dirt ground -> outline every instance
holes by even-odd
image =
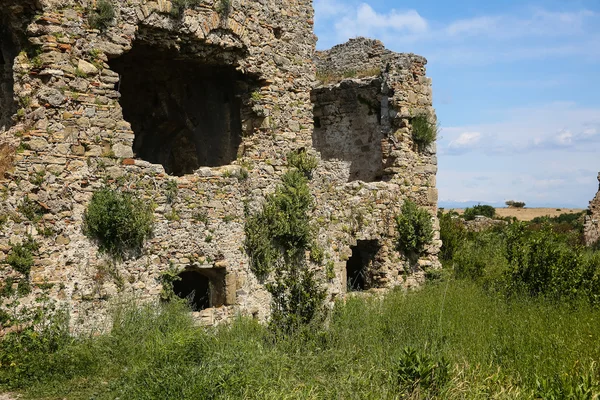
[[[571,213],[578,213],[585,210],[583,209],[551,208],[496,208],[496,214],[500,217],[515,217],[519,220],[524,221],[529,221],[534,218],[544,216],[555,217],[565,213],[573,214]],[[464,209],[451,209],[461,214],[464,212]]]

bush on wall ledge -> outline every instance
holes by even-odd
[[[98,242],[100,252],[108,253],[115,259],[120,260],[140,254],[145,240],[152,234],[153,226],[153,211],[150,205],[132,194],[105,187],[94,192],[91,200],[84,214],[83,221],[83,231],[86,236]]]

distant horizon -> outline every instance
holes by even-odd
[[[463,208],[472,207],[479,204],[484,205],[490,205],[496,208],[508,208],[504,202],[497,202],[475,201],[449,201],[441,200],[437,202],[439,208],[456,208],[458,209]],[[524,201],[526,204],[524,208],[553,208],[576,209],[580,209],[584,210],[587,209],[589,204],[582,206],[574,204],[562,203],[558,204],[552,203],[528,203]]]
[[[585,208],[598,189],[597,175],[600,168],[600,73],[600,2],[593,0],[562,1],[554,0],[508,0],[500,2],[424,0],[410,3],[393,0],[315,0],[315,32],[319,39],[317,48],[326,49],[355,37],[364,36],[381,40],[388,49],[398,52],[415,53],[428,58],[427,73],[433,83],[433,102],[441,128],[437,144],[439,167],[437,182],[441,203],[458,199],[483,199],[493,203],[509,199],[521,200],[531,204],[550,204],[557,207],[572,205]]]

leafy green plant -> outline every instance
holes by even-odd
[[[27,194],[19,206],[18,209],[27,219],[33,222],[39,221],[42,217],[44,213],[44,209],[40,206],[38,202],[30,199]]]
[[[422,151],[435,141],[437,137],[438,133],[438,127],[434,124],[430,122],[428,116],[424,114],[418,114],[411,119],[412,131],[412,135],[413,141],[416,145],[419,150]]]
[[[12,267],[15,270],[19,272],[28,278],[32,267],[34,264],[34,253],[39,250],[39,244],[35,241],[31,235],[28,235],[26,239],[20,244],[13,245],[10,253],[6,259],[6,263]]]
[[[282,181],[273,194],[268,196],[260,212],[247,217],[245,228],[246,237],[245,248],[250,258],[250,268],[259,279],[264,279],[274,271],[274,279],[266,287],[272,295],[272,314],[271,325],[276,329],[289,332],[316,319],[321,309],[325,294],[306,262],[305,253],[314,241],[308,213],[313,203],[308,184],[308,180],[304,163],[298,163],[283,175]],[[294,155],[290,154],[288,159]]]
[[[99,190],[95,191],[83,217],[83,230],[85,235],[98,242],[100,251],[108,253],[116,259],[122,259],[128,256],[134,256],[140,254],[144,241],[152,234],[153,224],[153,212],[150,205],[130,193],[118,191],[105,187]]]
[[[415,202],[409,199],[406,199],[401,209],[401,214],[396,217],[397,229],[399,236],[399,246],[402,251],[408,254],[420,254],[426,245],[430,244],[433,238],[433,229],[431,216],[427,210],[417,206]]]
[[[484,216],[490,218],[494,218],[495,214],[495,208],[490,205],[483,205],[479,204],[472,207],[467,207],[464,212],[463,216],[465,220],[474,220],[476,216]]]
[[[183,14],[184,11],[200,4],[200,0],[172,0],[171,3],[171,10],[170,12],[172,16],[179,17]]]
[[[442,245],[440,253],[440,257],[442,261],[447,261],[451,260],[456,252],[460,247],[464,240],[467,233],[465,228],[460,218],[454,216],[450,213],[439,213],[440,229],[440,238],[442,241]]]
[[[301,149],[297,151],[290,152],[287,157],[287,165],[291,168],[295,168],[302,173],[309,179],[312,175],[313,170],[318,166],[318,160],[313,156],[308,154],[305,149]]]
[[[449,362],[442,358],[435,359],[425,351],[419,351],[415,348],[405,347],[398,362],[397,373],[398,384],[402,389],[407,390],[411,393],[419,389],[434,394],[438,393],[449,380],[449,370],[450,366]]]
[[[169,302],[178,299],[178,297],[174,291],[174,282],[182,280],[177,269],[171,262],[168,269],[161,274],[160,281],[162,285],[160,296],[162,301]]]
[[[110,26],[113,21],[115,17],[115,12],[114,5],[110,1],[106,0],[99,0],[94,11],[91,12],[89,18],[89,23],[92,28],[100,30],[106,30]]]
[[[171,204],[174,202],[177,197],[178,193],[178,186],[177,181],[173,180],[169,180],[166,184],[165,194],[167,202]]]

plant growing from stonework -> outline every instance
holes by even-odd
[[[152,234],[153,226],[153,211],[150,204],[136,197],[132,194],[105,187],[94,192],[93,196],[84,213],[83,222],[83,232],[89,238],[98,242],[100,252],[107,253],[117,260],[123,259],[129,256],[136,256],[140,254],[145,240]]]
[[[13,245],[10,253],[6,259],[6,263],[14,269],[28,278],[32,267],[34,263],[33,254],[39,250],[39,244],[34,240],[32,236],[28,235],[26,239],[20,244]]]
[[[182,15],[184,11],[200,4],[200,0],[172,0],[171,3],[171,10],[170,12],[172,16],[178,17]]]
[[[310,179],[312,175],[313,170],[318,166],[318,160],[313,156],[308,154],[304,148],[294,151],[290,152],[287,156],[287,164],[289,168],[294,168],[303,174]]]
[[[42,218],[44,211],[37,201],[32,200],[26,195],[18,207],[18,211],[26,217],[29,221],[36,222]]]
[[[90,14],[89,19],[89,23],[92,28],[100,30],[106,30],[110,25],[113,21],[115,17],[115,12],[114,5],[110,1],[106,0],[99,0],[97,4],[95,9]]]
[[[281,184],[276,188],[275,193],[268,196],[260,212],[247,216],[245,231],[246,235],[245,248],[250,258],[250,268],[259,279],[264,279],[273,272],[273,279],[266,287],[272,295],[272,315],[271,326],[279,330],[291,331],[316,319],[319,315],[326,292],[321,288],[307,262],[305,254],[314,244],[313,230],[310,225],[309,212],[313,204],[305,172],[298,168],[292,167],[283,175]]]
[[[438,126],[430,122],[428,116],[425,114],[418,114],[411,119],[412,131],[412,137],[413,141],[419,150],[422,151],[430,145],[436,140],[438,132]]]
[[[399,236],[398,241],[399,248],[407,255],[417,255],[421,253],[426,245],[430,244],[433,238],[433,230],[431,216],[427,210],[419,206],[413,201],[407,198],[402,206],[401,210],[401,214],[396,217],[397,231]]]

